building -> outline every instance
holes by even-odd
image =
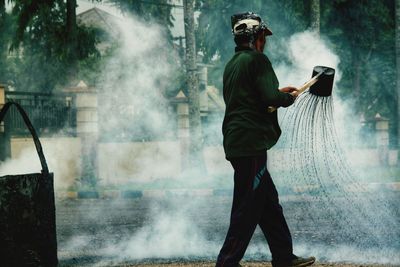
[[[107,49],[111,48],[113,44],[119,38],[120,34],[118,25],[121,21],[121,19],[97,7],[92,8],[87,10],[77,15],[77,25],[84,25],[88,27],[92,27],[98,29],[103,33],[100,37],[100,42],[97,46],[97,48],[102,55],[107,51]]]

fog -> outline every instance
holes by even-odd
[[[291,112],[295,112],[296,104],[287,110],[279,109],[280,121],[284,133],[276,148],[272,149],[269,165],[274,179],[278,185],[316,185],[320,186],[312,200],[297,208],[306,211],[300,215],[315,217],[314,223],[323,217],[323,221],[332,224],[328,235],[337,234],[342,238],[344,244],[313,243],[311,238],[310,242],[295,243],[295,253],[302,255],[312,253],[320,259],[325,261],[367,263],[400,264],[398,249],[393,242],[398,241],[398,236],[387,236],[398,223],[386,206],[384,197],[373,200],[367,197],[354,202],[347,208],[334,198],[339,195],[340,201],[357,199],[358,193],[349,193],[345,187],[349,184],[355,184],[357,190],[363,190],[362,177],[356,176],[344,153],[340,153],[340,149],[346,150],[354,139],[346,137],[350,131],[356,136],[353,125],[358,124],[352,115],[352,110],[336,96],[337,82],[341,79],[340,58],[330,49],[329,42],[309,31],[293,34],[284,47],[288,51],[290,64],[273,63],[281,87],[288,85],[299,86],[310,78],[314,65],[325,65],[336,69],[334,93],[324,114],[331,116],[334,124],[322,127],[329,127],[330,147],[326,147],[325,139],[318,139],[310,153],[326,158],[313,162],[318,170],[313,175],[326,175],[318,180],[313,177],[298,177],[306,167],[296,158],[299,154],[291,153],[292,158],[282,160],[279,156],[283,149],[304,143],[291,144],[290,133],[296,131],[288,121]],[[120,183],[141,179],[145,183],[169,171],[172,163],[181,162],[182,156],[175,132],[177,126],[176,115],[170,107],[166,93],[172,86],[176,86],[174,77],[179,76],[179,61],[159,25],[145,23],[136,17],[124,18],[118,25],[120,42],[113,55],[105,65],[100,82],[94,86],[99,90],[100,144],[112,145],[110,150],[104,149],[102,171],[111,173],[118,172],[118,168],[125,168],[125,178]],[[118,240],[104,234],[103,241],[111,240],[97,251],[105,258],[97,262],[97,266],[105,266],[111,262],[120,262],[131,260],[182,258],[187,260],[200,258],[215,259],[223,242],[221,233],[213,237],[205,231],[205,227],[190,214],[189,210],[194,210],[209,200],[205,197],[178,199],[169,197],[149,200],[150,207],[142,226]],[[222,152],[222,147],[207,150],[209,158],[214,158],[224,164],[222,173],[218,164],[208,164],[209,173],[219,173],[219,177],[211,177],[201,173],[191,173],[190,181],[185,180],[185,185],[194,189],[200,184],[213,188],[221,183],[220,178],[232,184],[232,174]],[[33,148],[22,150],[19,157],[0,165],[0,173],[5,174],[38,171],[39,167]],[[60,161],[51,161],[68,148],[55,149],[57,144],[45,146],[45,153],[49,159],[49,167],[56,177],[63,177],[68,170],[64,162],[80,157],[74,154]],[[67,251],[72,248],[83,253],[91,248],[92,237],[83,235],[77,231],[68,242],[61,244],[60,251]],[[266,251],[266,241],[257,240],[252,242],[246,255],[247,259],[268,259],[269,255]],[[132,141],[143,143],[150,140],[154,141],[171,142],[168,146],[159,146],[134,155],[129,146]],[[104,215],[100,209],[86,215],[95,220]],[[184,178],[178,175],[170,179],[179,189]],[[127,208],[128,203],[116,201],[114,209]],[[303,228],[301,216],[294,225],[289,226],[299,229]],[[203,128],[209,131],[219,131],[220,125]],[[341,177],[326,176],[334,170]],[[323,207],[311,205],[313,201],[320,201]],[[334,166],[323,163],[335,158]],[[299,195],[301,200],[307,199],[307,193]],[[56,184],[62,187],[62,180],[56,179]],[[113,185],[113,180],[107,180],[107,186]],[[226,225],[230,218],[227,212]],[[338,150],[328,151],[333,147]],[[156,167],[158,174],[153,174]],[[134,169],[130,164],[136,164]],[[286,168],[289,163],[292,168]]]

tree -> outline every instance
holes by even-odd
[[[310,28],[315,32],[319,34],[320,30],[320,0],[311,0],[310,5],[311,3],[310,11],[311,9],[310,20]]]
[[[199,168],[203,167],[202,154],[202,138],[200,112],[200,103],[198,83],[196,58],[194,16],[194,0],[184,0],[184,19],[186,43],[186,67],[189,105],[189,117],[190,137],[189,160],[190,168]]]
[[[397,107],[397,144],[400,149],[400,0],[395,0],[395,18],[396,26],[395,30],[396,52],[396,75]],[[400,160],[400,156],[399,154],[399,158]]]
[[[197,0],[197,9],[201,12],[198,20],[199,24],[196,34],[198,38],[197,43],[198,49],[203,55],[203,59],[204,63],[211,63],[215,66],[210,70],[209,74],[211,82],[219,88],[222,88],[222,74],[224,66],[232,55],[234,50],[234,46],[233,37],[231,31],[231,23],[230,19],[231,15],[241,12],[250,11],[257,13],[264,19],[275,34],[267,40],[268,49],[267,53],[273,62],[276,63],[287,59],[287,52],[281,48],[285,41],[294,33],[306,30],[309,25],[308,11],[309,7],[304,1],[274,0],[257,0],[253,1],[239,0],[228,1],[226,0]],[[274,53],[268,53],[270,51],[274,51]]]
[[[9,56],[10,56],[9,49],[10,41],[12,37],[15,30],[14,24],[14,17],[6,12],[5,5],[5,1],[0,1],[0,60],[0,84],[7,84],[11,81],[13,81],[15,77],[13,69],[14,65],[12,61]]]
[[[78,50],[77,35],[76,10],[77,6],[76,0],[67,0],[66,7],[66,39],[67,47],[66,49],[69,66],[67,69],[67,76],[71,79],[76,75],[77,61],[77,54]]]
[[[341,80],[340,87],[342,89],[339,93],[345,99],[352,98],[355,102],[355,108],[358,113],[362,113],[368,117],[374,116],[376,112],[388,114],[394,103],[391,99],[394,77],[394,61],[393,52],[394,46],[393,37],[394,21],[389,1],[344,0],[339,0],[330,2],[323,2],[324,6],[323,10],[329,10],[325,20],[321,29],[321,33],[328,37],[333,44],[335,50],[341,58],[341,62],[340,66],[343,71],[343,76]]]
[[[340,58],[341,62],[339,66],[342,76],[338,89],[339,96],[343,99],[352,101],[353,107],[357,114],[362,114],[367,118],[373,117],[377,112],[393,121],[398,121],[397,116],[393,111],[398,107],[391,88],[395,88],[396,73],[394,29],[394,0],[373,1],[361,0],[345,0],[323,1],[313,0],[305,1],[271,0],[262,1],[258,0],[253,1],[235,0],[231,1],[223,0],[197,0],[197,7],[200,12],[199,21],[199,26],[197,30],[198,48],[203,55],[203,61],[214,65],[209,74],[211,82],[222,89],[222,74],[224,66],[232,55],[234,45],[230,25],[230,16],[235,13],[249,10],[259,13],[275,34],[266,40],[268,46],[266,52],[274,65],[282,62],[291,63],[286,50],[282,49],[290,36],[298,32],[302,32],[309,29],[311,24],[316,24],[319,16],[320,36]]]
[[[18,90],[51,91],[58,86],[64,87],[70,82],[76,84],[78,77],[80,63],[87,60],[92,61],[92,58],[97,58],[99,54],[95,46],[97,42],[98,30],[91,28],[76,25],[76,0],[68,0],[66,4],[63,0],[36,0],[30,1],[14,0],[14,6],[12,12],[12,16],[16,18],[14,38],[8,41],[12,43],[11,48],[19,56],[12,59],[18,67],[14,70],[16,78],[14,79],[13,84]]]

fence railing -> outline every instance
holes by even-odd
[[[6,101],[13,101],[19,103],[27,113],[31,120],[35,128],[40,135],[52,135],[56,134],[61,135],[76,135],[76,111],[74,98],[74,94],[60,93],[44,93],[22,92],[6,91],[5,94]],[[25,126],[23,121],[16,110],[11,109],[7,115],[5,122],[5,131],[12,136],[22,136],[29,135],[29,133]]]

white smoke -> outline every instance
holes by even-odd
[[[101,114],[108,117],[100,119],[105,119],[105,130],[115,127],[122,130],[131,129],[135,129],[135,127],[143,127],[143,125],[131,125],[134,123],[133,118],[142,117],[141,121],[148,130],[158,133],[165,133],[169,128],[172,118],[169,118],[165,108],[167,101],[162,94],[171,86],[174,71],[177,71],[176,53],[172,48],[167,49],[169,46],[163,33],[162,28],[154,24],[146,24],[136,19],[126,18],[118,23],[118,28],[120,41],[120,45],[111,58],[104,69],[102,82],[95,87],[101,88],[101,93],[105,94],[101,101],[102,107]],[[126,120],[131,117],[132,121]],[[126,115],[122,118],[120,115]]]
[[[174,78],[181,67],[176,55],[177,51],[170,46],[161,26],[143,22],[137,18],[130,17],[118,22],[119,45],[105,66],[101,83],[95,86],[100,89],[99,102],[99,112],[102,128],[105,132],[106,140],[102,140],[99,148],[100,154],[100,176],[107,177],[103,182],[108,186],[128,184],[134,182],[151,182],[157,179],[170,179],[178,189],[182,187],[193,188],[202,183],[214,183],[202,173],[195,173],[189,178],[179,178],[179,166],[182,159],[180,144],[172,132],[177,129],[176,114],[169,113],[169,100],[165,96],[165,92],[175,85]],[[153,202],[142,227],[133,231],[125,238],[108,243],[98,250],[104,256],[115,262],[127,260],[139,260],[149,258],[160,258],[205,256],[217,250],[216,246],[211,246],[204,234],[187,214],[188,205],[194,208],[201,199],[193,199],[185,205],[177,204],[162,208],[159,203],[168,201],[160,199]],[[92,240],[78,234],[62,245],[61,250],[65,252],[75,246],[84,251],[90,247]],[[147,140],[128,140],[139,129],[145,129],[143,133],[156,136],[152,143]],[[172,168],[178,171],[175,177],[168,177]],[[102,211],[94,212],[86,216],[102,216]],[[98,262],[99,266],[104,266],[109,262],[105,259]],[[118,129],[111,135],[106,132],[110,130]],[[108,238],[106,233],[104,239]]]
[[[336,70],[335,77],[335,83],[339,82],[341,78],[341,74],[338,68],[340,63],[340,59],[315,32],[305,31],[306,32],[297,33],[293,35],[282,45],[282,49],[288,51],[288,57],[290,61],[290,67],[286,64],[278,64],[275,68],[276,73],[280,82],[281,87],[289,85],[296,86],[298,87],[311,78],[312,71],[315,66],[325,66],[333,68]]]
[[[48,167],[49,171],[54,173],[54,184],[55,190],[64,190],[73,185],[76,178],[80,176],[80,142],[75,138],[70,138],[55,136],[52,138],[40,138],[44,154]],[[42,169],[38,155],[32,139],[30,138],[13,138],[11,141],[11,154],[12,158],[0,163],[0,176],[7,175],[13,175],[33,173],[40,173]]]
[[[127,172],[122,172],[128,181],[137,179],[136,174],[150,174],[157,168],[157,173],[168,172],[172,162],[180,162],[180,148],[173,145],[164,147],[162,151],[158,148],[149,152],[135,154],[129,144],[117,142],[119,138],[124,139],[129,132],[141,127],[161,138],[171,138],[176,118],[167,112],[168,101],[163,94],[173,83],[173,78],[179,67],[179,62],[175,61],[174,50],[165,50],[168,45],[162,28],[154,24],[144,23],[136,18],[126,18],[118,23],[121,43],[105,66],[101,83],[96,86],[102,95],[99,114],[103,124],[109,129],[121,129],[117,136],[109,136],[110,146],[103,150],[103,171],[111,175],[126,165]],[[195,209],[202,200],[192,198],[183,205],[174,204],[165,208],[155,202],[147,215],[143,226],[135,230],[126,238],[111,242],[99,249],[98,253],[113,259],[112,261],[137,260],[152,258],[166,258],[215,257],[224,240],[213,240],[204,232],[198,222],[188,216],[188,209]],[[275,69],[282,86],[290,85],[299,86],[310,78],[314,66],[319,65],[329,66],[336,69],[335,81],[340,81],[339,59],[323,40],[310,31],[293,35],[288,41],[286,48],[291,58],[291,65],[277,65]],[[395,251],[361,251],[346,245],[330,248],[324,245],[319,245],[315,248],[308,244],[295,245],[296,253],[306,256],[310,250],[318,257],[331,261],[347,261],[363,263],[400,263]],[[93,241],[92,237],[77,232],[69,241],[60,247],[61,257],[69,250],[85,252],[90,250]],[[2,172],[9,174],[12,170],[28,171],[41,169],[39,164],[33,165],[35,152],[31,150],[28,154],[21,153],[20,161],[2,165]],[[251,258],[255,255],[268,255],[266,241],[250,245],[247,256]],[[49,162],[50,167],[57,175],[66,169],[64,162],[59,169],[60,162]],[[54,155],[63,154],[64,148],[52,150],[44,147],[49,159]],[[185,180],[185,185],[191,187],[202,183],[195,178],[205,176],[200,173],[190,181]],[[347,129],[353,122],[349,123],[346,116],[342,116],[339,129]],[[95,219],[103,216],[102,210],[87,215]],[[218,181],[207,180],[207,186],[218,184]],[[347,114],[340,103],[339,114]],[[143,118],[134,122],[126,118],[139,117]],[[107,262],[101,261],[98,266],[104,266]],[[107,164],[116,158],[117,162]],[[133,123],[141,123],[137,127]],[[334,96],[336,102],[341,102]],[[158,157],[161,153],[166,156]],[[106,234],[102,237],[107,240]],[[22,170],[22,166],[28,167]]]
[[[289,163],[273,156],[270,165],[273,176],[277,177],[282,185],[318,186],[315,199],[324,204],[326,213],[319,208],[312,208],[310,203],[306,202],[299,207],[303,212],[305,216],[317,218],[327,216],[332,223],[331,231],[335,231],[337,237],[350,238],[355,241],[353,247],[362,240],[360,251],[374,251],[372,258],[377,262],[376,256],[380,253],[384,254],[388,252],[386,248],[378,252],[372,248],[372,244],[383,244],[393,246],[396,239],[392,236],[399,234],[394,230],[398,224],[391,209],[385,197],[375,193],[374,197],[363,194],[360,202],[360,192],[366,192],[363,176],[356,176],[357,169],[351,168],[350,163],[360,163],[360,159],[367,160],[370,166],[379,160],[374,155],[362,150],[355,150],[356,146],[362,146],[359,130],[360,126],[359,118],[355,117],[349,101],[342,101],[337,94],[340,77],[340,61],[338,56],[330,49],[325,41],[312,32],[294,34],[283,47],[289,52],[290,65],[284,64],[278,65],[277,72],[282,87],[300,79],[308,80],[314,66],[321,65],[334,68],[336,72],[332,99],[317,97],[307,93],[299,97],[294,105],[286,109],[279,109],[283,133],[277,147],[271,151],[285,154],[287,158],[292,159]],[[326,258],[330,260],[340,260],[340,253],[331,252]],[[342,259],[357,260],[345,253],[341,246]],[[343,204],[339,198],[346,199],[347,204]],[[349,186],[354,186],[355,191],[348,190]],[[333,100],[333,110],[330,109]],[[287,165],[282,169],[282,163]]]
[[[184,258],[189,259],[192,257],[207,257],[213,254],[219,248],[205,238],[205,234],[198,227],[193,219],[188,217],[188,213],[184,206],[177,210],[175,206],[165,211],[155,204],[149,215],[149,219],[144,226],[139,229],[128,239],[116,246],[109,246],[105,251],[111,255],[118,255],[123,259],[151,259],[162,258],[166,259],[171,258]]]
[[[174,118],[169,117],[163,108],[167,100],[159,93],[172,83],[169,78],[177,64],[165,55],[163,48],[165,41],[164,35],[158,26],[145,24],[136,19],[126,19],[120,25],[122,44],[105,69],[101,87],[104,92],[112,92],[113,98],[102,102],[103,113],[107,118],[106,122],[111,127],[122,128],[129,127],[132,122],[121,119],[118,114],[126,112],[131,115],[141,115],[146,114],[146,119],[141,121],[147,128],[157,132],[157,129],[168,129],[173,123]],[[136,229],[125,238],[110,242],[101,248],[97,252],[107,258],[99,261],[98,266],[106,266],[111,262],[117,263],[132,260],[161,259],[177,258],[181,259],[200,258],[215,259],[222,244],[223,240],[217,240],[205,232],[198,221],[191,217],[189,210],[194,210],[206,199],[198,198],[189,198],[176,203],[169,204],[164,207],[160,202],[170,202],[170,200],[160,199],[151,203],[150,211],[144,216],[145,220],[140,228]],[[276,67],[277,75],[281,82],[281,86],[290,85],[299,86],[310,78],[313,67],[317,65],[325,65],[336,69],[336,83],[340,78],[340,72],[338,68],[340,60],[325,43],[312,32],[297,33],[289,39],[286,48],[289,52],[292,62],[291,66],[281,64]],[[306,255],[311,252],[327,261],[352,261],[361,263],[372,262],[388,263],[388,260],[380,258],[381,253],[396,255],[391,251],[375,252],[366,257],[361,256],[369,251],[355,253],[357,249],[344,245],[340,245],[332,249],[324,245],[319,245],[315,248],[308,244],[295,245],[295,253]],[[142,173],[151,173],[154,168],[164,168],[162,160],[154,160],[157,155],[150,153],[138,154],[145,157],[136,168],[140,168]],[[270,259],[267,249],[267,245],[265,241],[252,243],[245,257]],[[84,252],[93,241],[85,237],[74,237],[63,248],[67,249],[76,245]],[[120,162],[125,160],[135,162],[135,157],[129,150],[123,150],[128,144],[122,144],[116,154]],[[173,146],[166,151],[170,158],[177,157],[178,147]],[[187,186],[200,184],[195,175],[192,181],[186,182]],[[118,165],[109,164],[109,172],[113,173]],[[111,156],[118,146],[115,146],[106,153]],[[101,211],[90,216],[102,216]],[[176,180],[178,188],[182,180]],[[392,257],[391,262],[397,262],[397,259]],[[210,181],[209,186],[217,182]],[[225,225],[229,219],[227,215]],[[105,234],[104,239],[109,238]]]

